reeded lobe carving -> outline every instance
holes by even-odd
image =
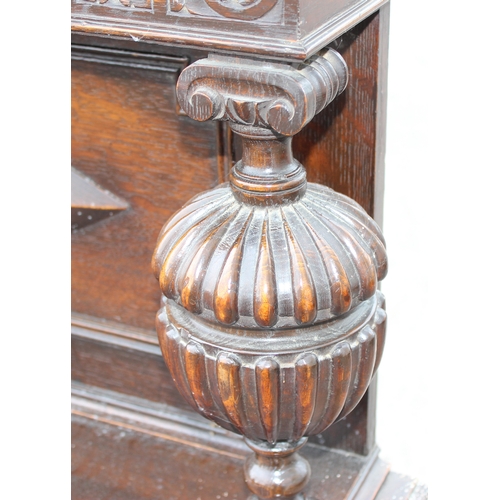
[[[261,327],[268,328],[275,326],[277,319],[277,309],[278,309],[276,289],[276,278],[273,259],[269,246],[268,227],[268,219],[266,218],[263,223],[261,237],[256,273],[254,295],[254,315],[256,323]]]
[[[203,205],[199,203],[201,197],[195,197],[166,225],[159,238],[153,259],[153,267],[164,295],[180,304],[187,310],[211,322],[248,328],[293,328],[341,316],[361,302],[374,295],[377,284],[387,273],[387,260],[384,240],[379,228],[358,204],[326,187],[310,183],[304,196],[298,201],[283,207],[268,207],[250,206],[234,199],[228,185],[217,188]]]
[[[197,411],[225,427],[256,441],[261,440],[273,444],[283,440],[299,441],[303,437],[322,432],[334,422],[348,414],[358,403],[366,391],[377,367],[376,359],[380,358],[384,344],[385,330],[382,293],[378,292],[371,300],[373,305],[369,318],[355,319],[350,332],[342,335],[332,333],[330,342],[320,346],[309,345],[302,353],[269,345],[269,354],[263,355],[248,348],[235,333],[231,346],[222,346],[208,334],[207,340],[200,338],[200,326],[193,322],[185,329],[178,324],[173,314],[180,307],[168,300],[158,313],[157,322],[158,333],[168,366],[179,390]],[[334,321],[312,328],[319,329],[337,328]]]

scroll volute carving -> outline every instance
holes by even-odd
[[[198,121],[212,120],[226,120],[234,124],[247,125],[269,129],[281,135],[292,136],[299,132],[311,119],[345,89],[347,82],[347,67],[338,53],[330,49],[324,49],[318,54],[310,58],[307,63],[296,67],[289,65],[233,57],[211,56],[190,66],[183,71],[178,82],[178,96],[180,104],[189,116]]]
[[[309,464],[296,453],[310,435],[319,433],[354,409],[367,389],[380,360],[385,336],[384,301],[376,286],[388,271],[384,240],[377,225],[356,202],[319,184],[307,183],[305,169],[292,155],[291,138],[347,86],[347,69],[340,55],[328,48],[303,65],[297,66],[213,56],[185,68],[178,81],[178,100],[188,115],[197,120],[224,119],[242,139],[243,155],[230,174],[230,182],[195,197],[170,219],[160,233],[152,264],[165,298],[156,321],[161,348],[177,387],[194,409],[223,427],[243,435],[256,454],[247,461],[244,474],[250,490],[261,498],[302,498],[310,473]]]

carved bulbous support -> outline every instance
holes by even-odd
[[[195,197],[169,220],[160,234],[152,263],[165,299],[156,319],[162,352],[178,389],[195,410],[225,428],[243,435],[255,453],[246,463],[245,476],[249,488],[260,499],[285,498],[300,500],[310,475],[309,464],[296,452],[310,435],[318,434],[353,410],[363,396],[380,361],[385,337],[384,299],[376,287],[387,271],[385,244],[378,226],[356,202],[326,187],[306,182],[305,168],[293,157],[290,138],[341,92],[347,84],[347,67],[338,53],[326,49],[300,67],[227,57],[209,57],[185,69],[178,81],[178,97],[182,106],[191,118],[228,120],[234,132],[242,136],[243,155],[230,174],[230,182]]]

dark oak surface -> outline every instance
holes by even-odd
[[[72,31],[79,34],[94,34],[106,38],[144,40],[161,45],[165,44],[176,47],[205,48],[215,52],[238,52],[257,57],[292,61],[305,60],[363,19],[383,6],[388,0],[338,0],[322,3],[320,8],[308,0],[251,0],[228,2],[221,0],[98,0],[72,0]]]
[[[84,323],[87,328],[74,325],[72,339],[72,380],[93,386],[116,391],[124,394],[143,398],[153,402],[164,403],[184,409],[191,410],[190,406],[184,401],[174,386],[169,372],[161,356],[161,352],[156,338],[151,335],[149,341],[136,340],[132,338],[116,334],[125,330],[123,326],[113,329],[114,334],[88,329],[88,323]]]
[[[73,165],[98,185],[124,200],[129,208],[118,215],[73,233],[73,309],[77,315],[73,343],[73,378],[78,381],[182,409],[190,408],[178,394],[162,361],[157,343],[151,332],[160,294],[149,268],[150,255],[160,228],[170,215],[194,195],[217,184],[228,172],[242,148],[225,126],[194,122],[180,113],[174,91],[179,72],[187,64],[205,55],[200,52],[94,37],[76,36],[74,41],[96,46],[97,50],[78,46],[74,48],[73,82]],[[355,199],[380,223],[382,211],[385,84],[384,73],[387,37],[388,7],[362,22],[332,44],[344,57],[350,70],[350,83],[345,93],[315,118],[293,141],[294,154],[306,167],[309,180],[327,185]],[[75,427],[78,449],[75,454],[89,457],[78,466],[74,481],[76,498],[95,498],[99,490],[114,498],[136,498],[124,478],[104,479],[97,471],[100,453],[107,454],[104,449],[84,445],[93,433],[102,433],[77,417]],[[310,441],[368,456],[374,449],[374,391],[370,390],[350,415]],[[158,454],[144,443],[137,445],[145,456]],[[139,495],[156,499],[153,486],[147,486]],[[125,454],[113,438],[109,453]],[[190,461],[190,451],[177,450],[183,460]],[[129,456],[132,478],[138,465]],[[94,319],[102,325],[88,328]]]
[[[73,311],[121,323],[153,330],[153,318],[158,307],[160,294],[149,270],[149,260],[159,229],[171,213],[199,191],[214,186],[218,180],[216,129],[212,123],[198,123],[177,114],[174,87],[179,69],[187,63],[184,57],[153,56],[147,63],[150,68],[130,67],[139,59],[126,52],[89,53],[76,47],[73,80],[73,164],[104,188],[123,198],[131,206],[127,211],[73,234]],[[381,213],[381,176],[383,171],[377,163],[377,149],[382,147],[383,141],[374,111],[374,95],[381,99],[377,73],[380,19],[388,16],[386,11],[368,19],[348,33],[336,44],[350,68],[350,84],[343,95],[349,96],[349,102],[342,96],[319,115],[294,139],[294,154],[306,166],[309,180],[323,183],[353,197],[372,214]],[[96,345],[76,339],[75,355],[88,361],[74,364],[74,377],[107,387],[126,387],[135,394],[154,394],[152,400],[164,400],[176,395],[160,359],[150,363],[136,362],[134,355],[101,343],[98,348],[112,354],[94,360]],[[327,445],[366,454],[373,445],[373,397],[368,393],[351,415],[314,439]],[[145,369],[150,366],[159,366],[142,382]],[[103,62],[104,56],[118,61],[120,65]],[[117,361],[115,370],[112,364],[113,357],[125,359],[124,364]],[[124,366],[124,374],[117,376],[119,366]],[[148,132],[141,122],[153,129]]]
[[[219,179],[216,149],[216,126],[211,123],[197,123],[178,114],[174,92],[176,77],[185,60],[173,58],[162,60],[160,55],[148,63],[153,69],[131,67],[135,58],[116,52],[114,58],[120,58],[120,65],[90,61],[97,55],[86,53],[82,57],[76,48],[76,56],[87,59],[74,61],[73,78],[73,138],[72,149],[74,165],[100,186],[123,198],[130,206],[129,210],[87,230],[73,233],[73,311],[154,330],[154,323],[148,313],[157,310],[160,295],[148,270],[150,253],[154,247],[158,231],[172,213],[197,193],[214,186]],[[377,129],[377,84],[379,15],[374,15],[342,37],[338,47],[350,68],[350,84],[339,100],[331,104],[293,139],[294,154],[306,167],[309,181],[327,185],[355,199],[373,216],[380,212],[381,198],[380,187],[383,171],[376,163],[377,150],[383,141]]]
[[[75,415],[73,426],[73,440],[75,444],[75,460],[72,466],[73,481],[72,486],[74,500],[92,499],[97,500],[108,498],[126,499],[191,500],[235,499],[244,500],[248,499],[248,491],[243,478],[242,469],[243,457],[235,458],[212,451],[203,451],[187,445],[181,446],[174,442],[105,423],[98,423]],[[336,456],[335,465],[328,460],[330,451],[310,446],[303,453],[311,463],[314,474],[311,482],[316,485],[311,492],[317,500],[332,500],[344,498],[360,468],[360,463],[357,457]],[[345,475],[345,481],[340,488],[335,474]],[[342,463],[342,468],[337,467]]]
[[[379,65],[384,65],[386,56],[383,48],[387,34],[385,30],[389,7],[370,17],[342,36],[331,45],[342,54],[349,69],[349,84],[344,92],[321,113],[314,118],[293,140],[294,155],[306,166],[309,181],[326,185],[356,200],[381,226],[382,220],[383,176],[383,166],[377,156],[380,148],[384,148],[385,136],[385,124],[378,121],[385,108],[385,82],[379,79]]]
[[[137,398],[130,398],[111,391],[100,391],[76,384],[74,388],[75,400],[72,421],[72,499],[77,500],[131,499],[180,500],[248,499],[248,491],[244,482],[241,467],[249,451],[242,441],[219,428],[210,428],[210,423],[194,414]],[[308,492],[315,500],[394,500],[393,496],[400,500],[424,500],[426,488],[410,478],[389,472],[389,466],[376,457],[376,452],[366,458],[308,444],[301,453],[312,463],[313,475]]]
[[[153,404],[139,398],[129,398],[111,391],[100,391],[76,383],[74,389],[73,430],[72,499],[132,498],[182,500],[227,498],[247,499],[248,491],[243,480],[241,465],[250,452],[241,439],[195,415],[163,405]],[[315,500],[338,500],[346,498],[361,500],[373,498],[387,477],[388,466],[377,459],[375,452],[366,458],[308,444],[302,452],[313,465],[313,477],[308,491]],[[369,482],[375,483],[370,496],[363,496],[363,487]]]

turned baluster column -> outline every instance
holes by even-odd
[[[215,55],[187,67],[180,76],[177,89],[180,105],[194,120],[226,120],[242,139],[243,155],[230,174],[230,182],[195,197],[169,220],[160,234],[153,258],[153,268],[165,296],[156,323],[162,352],[178,389],[195,410],[223,427],[243,435],[253,452],[245,466],[245,479],[255,498],[303,499],[311,468],[296,451],[305,444],[308,436],[319,433],[354,409],[366,390],[380,360],[385,333],[385,315],[382,296],[376,286],[388,271],[384,240],[377,225],[356,202],[326,187],[306,182],[305,169],[292,155],[291,140],[309,121],[347,87],[347,67],[338,53],[327,48],[299,66]]]

